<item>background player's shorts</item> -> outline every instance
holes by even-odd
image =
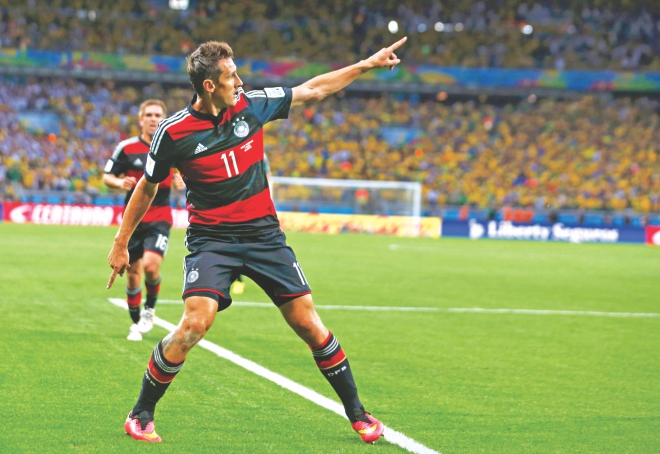
[[[156,253],[164,257],[167,250],[168,241],[171,225],[167,222],[154,222],[150,223],[140,223],[131,237],[128,244],[129,258],[130,264],[143,257],[144,251],[148,250]]]
[[[206,238],[188,238],[187,243],[190,253],[184,260],[184,279],[183,299],[192,296],[207,296],[219,302],[218,311],[226,309],[232,302],[229,290],[232,283],[241,274],[250,278],[260,286],[278,307],[291,300],[312,292],[292,249],[286,243],[286,236],[279,230],[272,233],[246,238],[229,238],[225,240]]]

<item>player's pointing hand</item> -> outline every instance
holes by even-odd
[[[106,288],[110,290],[115,280],[117,275],[123,276],[124,272],[130,267],[129,261],[130,262],[128,250],[125,246],[119,246],[116,242],[108,255],[108,263],[113,270],[111,274]]]
[[[394,52],[397,49],[407,41],[407,37],[405,37],[390,46],[382,49],[378,52],[367,59],[367,62],[370,63],[371,68],[378,68],[389,67],[391,71],[400,61]]]

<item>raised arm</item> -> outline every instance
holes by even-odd
[[[339,91],[348,85],[356,79],[362,74],[374,68],[379,68],[390,67],[390,70],[400,62],[394,51],[402,45],[408,39],[405,37],[388,47],[381,50],[367,59],[347,67],[318,76],[292,89],[292,98],[291,107],[315,103]]]
[[[117,275],[123,276],[124,272],[128,269],[129,265],[128,241],[139,223],[146,213],[156,194],[158,189],[158,184],[148,182],[143,176],[139,181],[126,208],[119,230],[115,237],[113,246],[108,257],[108,262],[113,270],[107,285],[108,290],[112,286]]]

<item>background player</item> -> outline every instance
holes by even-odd
[[[162,441],[155,431],[153,420],[156,405],[181,368],[189,350],[201,340],[213,323],[217,313],[231,305],[229,287],[238,274],[245,274],[257,283],[268,295],[291,327],[310,347],[315,362],[340,399],[353,428],[365,442],[375,442],[382,434],[384,425],[366,412],[359,398],[349,363],[338,341],[324,325],[314,308],[310,288],[292,249],[287,244],[279,226],[265,174],[262,126],[270,121],[286,118],[291,107],[317,102],[342,89],[365,72],[375,68],[392,67],[401,62],[393,52],[405,42],[405,38],[356,64],[316,77],[293,89],[279,87],[243,93],[231,49],[226,43],[210,42],[201,45],[188,59],[188,73],[196,93],[189,106],[160,123],[145,166],[145,176],[139,182],[127,208],[108,259],[113,270],[108,285],[110,289],[117,274],[122,275],[129,264],[128,239],[158,192],[158,184],[169,176],[172,167],[178,167],[183,173],[187,187],[187,203],[190,223],[185,241],[190,253],[185,259],[184,314],[177,328],[156,345],[143,379],[140,396],[124,425],[125,431],[136,439],[149,442]]]
[[[160,184],[158,194],[130,239],[128,247],[130,258],[130,267],[127,273],[127,284],[126,289],[129,314],[133,322],[127,339],[137,341],[142,339],[141,333],[147,333],[151,328],[161,281],[160,266],[166,251],[172,220],[170,204],[170,188],[172,184],[179,190],[186,188],[179,173],[172,173]],[[140,135],[120,142],[106,165],[103,181],[106,185],[127,191],[125,203],[128,204],[137,182],[142,176],[151,141],[159,123],[166,114],[165,104],[159,100],[151,99],[143,102],[139,107],[138,120],[141,130]],[[140,306],[142,299],[142,278],[145,274],[145,283],[147,294],[144,310],[140,314]]]

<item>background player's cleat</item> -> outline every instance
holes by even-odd
[[[239,295],[244,293],[245,284],[243,282],[239,281],[235,281],[232,285],[230,291],[231,294]]]
[[[137,325],[137,330],[143,334],[149,332],[153,327],[153,321],[155,314],[155,309],[149,308],[144,308],[141,313],[141,317]]]
[[[365,412],[365,415],[370,422],[359,421],[352,423],[352,427],[360,436],[365,443],[374,443],[383,433],[384,429],[384,425],[379,421],[371,416],[369,413]]]
[[[148,412],[144,411],[132,418],[131,413],[128,415],[124,425],[125,433],[137,440],[154,443],[163,441],[156,433],[153,420],[151,416]]]
[[[140,341],[142,340],[142,336],[138,328],[138,324],[132,324],[130,328],[129,334],[127,337],[128,340],[133,341]]]

